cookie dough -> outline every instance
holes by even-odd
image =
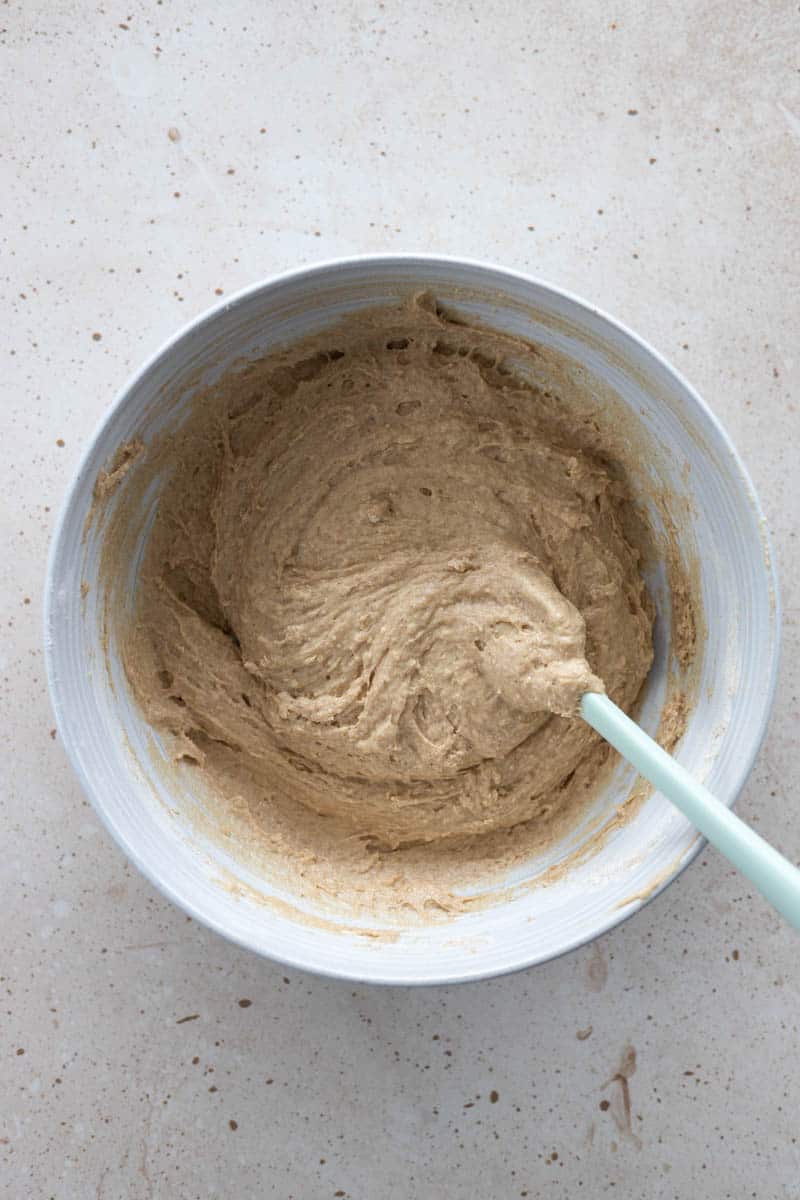
[[[652,660],[652,610],[625,522],[630,499],[620,473],[604,458],[592,417],[525,379],[536,349],[510,338],[450,319],[425,295],[404,306],[352,316],[327,333],[243,367],[203,394],[169,447],[170,477],[160,503],[141,571],[134,622],[122,650],[127,676],[153,724],[172,735],[177,753],[206,771],[236,761],[251,803],[293,805],[298,823],[323,820],[369,846],[389,849],[508,829],[586,800],[586,766],[598,739],[575,714],[582,691],[604,689],[626,710],[635,702]]]

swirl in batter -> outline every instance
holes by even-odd
[[[575,713],[582,691],[603,689],[629,710],[652,663],[652,613],[625,524],[627,489],[599,450],[596,424],[524,378],[524,359],[536,352],[516,340],[446,319],[426,296],[404,307],[347,319],[328,334],[251,364],[210,390],[174,441],[171,479],[162,498],[141,574],[135,624],[125,649],[126,671],[152,722],[177,736],[181,753],[203,765],[220,753],[242,764],[266,803],[272,794],[333,821],[377,847],[394,848],[512,827],[577,800],[573,783],[578,771],[583,799],[592,781],[579,771],[598,743]]]

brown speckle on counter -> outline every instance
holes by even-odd
[[[590,957],[586,967],[587,980],[590,991],[601,992],[605,987],[608,976],[608,965],[599,942],[595,942],[591,948]]]
[[[619,1084],[619,1091],[612,1102],[602,1101],[600,1106],[603,1111],[610,1109],[618,1131],[627,1137],[637,1146],[641,1146],[641,1140],[632,1128],[632,1113],[629,1080],[636,1070],[637,1062],[636,1051],[632,1044],[627,1044],[622,1052],[618,1069],[604,1086],[608,1087],[612,1084]]]

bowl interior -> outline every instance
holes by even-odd
[[[698,654],[696,699],[677,757],[727,803],[733,803],[758,749],[771,702],[777,651],[776,599],[766,534],[751,484],[724,434],[694,393],[658,356],[631,334],[573,297],[513,273],[459,261],[407,257],[352,260],[300,271],[248,290],[195,323],[164,348],[125,389],[87,451],[62,514],[49,565],[46,630],[49,677],[60,730],[84,787],[120,845],[155,884],[193,916],[242,944],[286,963],[330,974],[376,982],[431,983],[483,977],[549,959],[599,934],[628,915],[669,882],[699,847],[697,832],[660,794],[652,794],[631,820],[612,831],[596,852],[544,887],[526,886],[587,838],[593,821],[609,819],[634,782],[634,773],[622,764],[578,829],[560,844],[516,872],[513,891],[499,890],[496,905],[445,921],[371,936],[374,926],[299,902],[284,880],[268,880],[231,854],[203,821],[204,797],[194,790],[190,772],[166,770],[163,749],[132,701],[114,648],[113,619],[104,645],[108,597],[99,567],[105,521],[91,519],[94,482],[119,445],[137,436],[146,442],[187,409],[192,395],[238,362],[322,328],[359,306],[387,304],[423,287],[479,320],[562,352],[590,384],[611,393],[645,450],[641,467],[666,501],[689,566],[695,565],[706,628]],[[671,670],[666,574],[655,567],[648,581],[658,609],[656,660],[645,690],[640,720],[652,732],[658,725]],[[126,587],[115,592],[114,604],[131,605],[142,548],[159,498],[157,478],[140,500],[138,548],[129,561]],[[649,503],[651,520],[659,526],[664,514]],[[108,504],[120,504],[128,479]]]

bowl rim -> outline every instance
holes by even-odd
[[[728,805],[733,808],[748,778],[764,740],[775,699],[780,659],[782,610],[774,547],[762,506],[748,470],[724,426],[690,382],[655,347],[620,320],[570,290],[525,271],[467,256],[408,251],[401,253],[365,253],[323,259],[269,275],[235,291],[179,327],[125,381],[90,434],[62,500],[52,534],[47,559],[43,602],[44,656],[48,689],[59,735],[80,786],[115,842],[141,873],[164,896],[199,923],[237,945],[281,965],[338,980],[389,986],[436,986],[479,981],[515,973],[557,959],[597,939],[635,915],[664,892],[707,846],[707,839],[698,836],[643,902],[613,911],[553,953],[523,955],[517,963],[487,970],[477,967],[424,978],[408,978],[384,969],[369,975],[310,960],[310,956],[272,953],[226,927],[224,923],[161,876],[117,825],[76,752],[70,726],[70,719],[56,668],[55,601],[58,585],[55,575],[60,544],[74,509],[80,504],[94,450],[138,383],[186,337],[211,325],[223,313],[255,295],[287,283],[300,283],[347,268],[368,266],[388,268],[419,265],[467,268],[501,282],[504,278],[564,299],[612,328],[669,373],[711,427],[736,468],[741,494],[756,518],[762,545],[761,564],[772,600],[769,616],[771,655],[765,692],[749,753],[742,759]]]

